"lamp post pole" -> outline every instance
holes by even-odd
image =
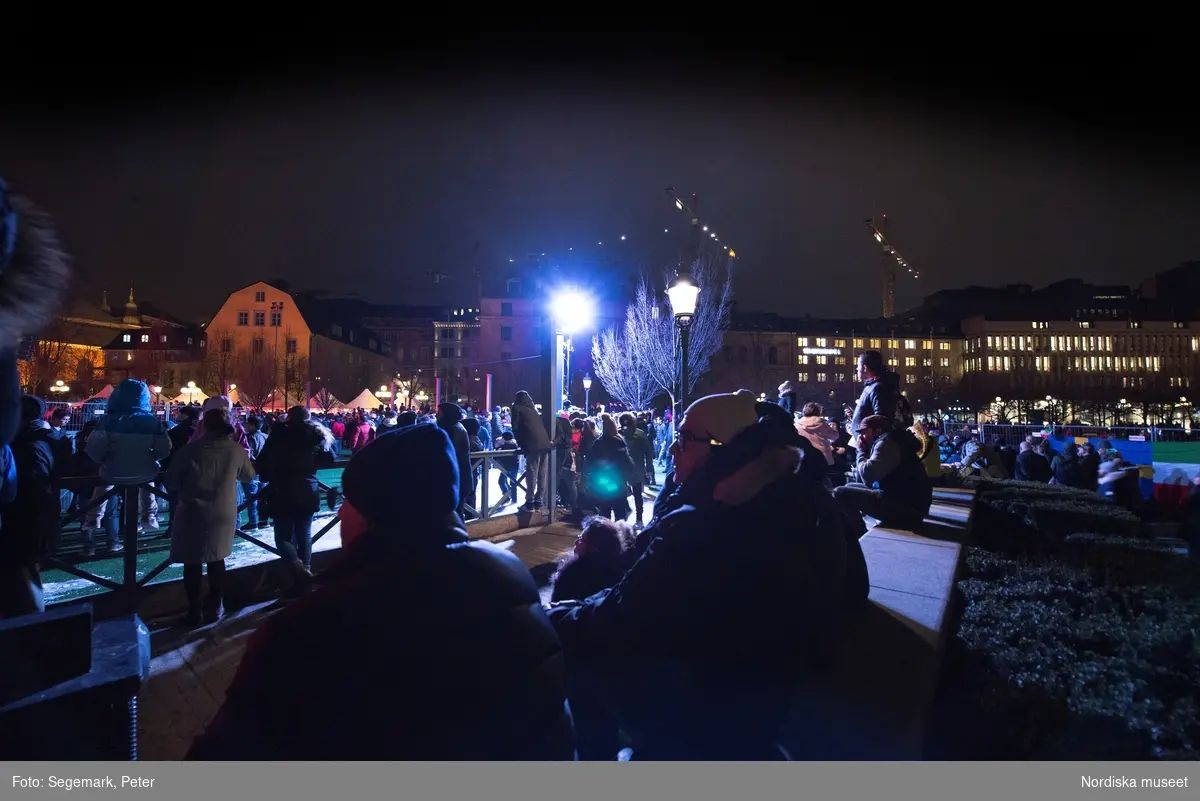
[[[592,384],[592,380],[590,374],[586,374],[582,381],[585,392],[585,413],[590,413],[590,388]]]
[[[675,418],[676,427],[686,406],[686,397],[689,387],[690,378],[689,371],[689,350],[690,328],[695,316],[700,287],[689,272],[681,272],[672,281],[666,291],[680,335],[680,352],[679,385],[677,397],[678,408]]]

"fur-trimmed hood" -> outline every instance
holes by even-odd
[[[11,343],[23,336],[36,333],[46,326],[60,309],[67,291],[71,275],[70,259],[61,246],[52,218],[24,196],[9,192],[0,179],[0,206],[4,201],[15,216],[16,232],[12,256],[0,277],[0,339]]]

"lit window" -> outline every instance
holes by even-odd
[[[149,341],[149,335],[147,334],[143,334],[140,339],[142,343],[148,343]]]
[[[129,343],[133,340],[130,334],[124,334],[122,338],[122,342]]]

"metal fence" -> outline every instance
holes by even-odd
[[[1157,442],[1200,442],[1200,432],[1188,429],[1153,427],[1062,425],[996,424],[987,423],[975,425],[947,425],[944,432],[951,436],[961,432],[976,434],[983,440],[1016,447],[1029,435],[1040,436],[1046,432],[1059,437],[1105,438],[1113,442],[1126,441]]]
[[[135,609],[146,587],[173,563],[169,556],[171,495],[158,481],[132,485],[107,486],[99,477],[74,477],[61,480],[60,487],[75,494],[79,503],[61,517],[60,537],[53,554],[42,560],[42,570],[58,570],[96,585],[104,591],[124,594],[127,608]],[[119,497],[121,506],[118,530],[122,546],[122,577],[118,582],[87,570],[90,563],[112,559],[111,555],[89,553],[87,547],[81,547],[79,553],[72,553],[76,536],[83,537],[79,530],[67,530],[71,524],[83,521],[94,514],[113,497]],[[139,525],[139,500],[144,491],[165,502],[166,509],[158,514],[167,520],[166,529],[142,532]],[[277,556],[280,550],[241,528],[240,513],[261,496],[261,490],[247,497],[238,505],[239,521],[235,536]],[[164,558],[139,577],[139,556],[162,552]],[[331,510],[336,511],[340,503],[340,493],[330,486],[318,481],[319,487],[325,495]],[[311,538],[315,544],[336,525],[339,519],[334,515]]]

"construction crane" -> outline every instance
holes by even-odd
[[[887,222],[887,214],[882,213],[877,224],[875,217],[864,220],[873,237],[880,245],[882,249],[881,261],[883,286],[882,309],[884,318],[892,318],[895,313],[895,293],[896,271],[897,266],[903,268],[914,278],[920,278],[920,273],[912,268],[891,243],[885,233]]]

